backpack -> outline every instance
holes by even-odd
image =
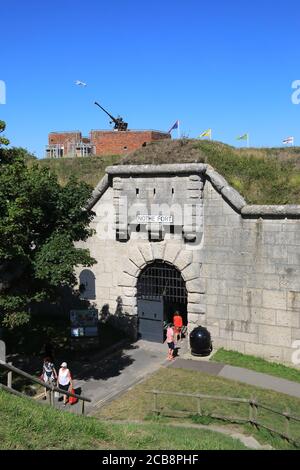
[[[50,378],[53,376],[53,366],[54,368],[53,364],[46,362],[48,363],[44,363],[43,368],[43,370],[47,377]]]

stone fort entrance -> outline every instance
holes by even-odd
[[[163,343],[165,339],[165,333],[167,324],[172,322],[175,311],[178,310],[183,318],[183,324],[187,326],[187,292],[185,283],[179,270],[169,263],[162,261],[156,260],[144,268],[140,273],[137,284],[138,329],[139,334],[142,339],[155,342]]]

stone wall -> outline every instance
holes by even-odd
[[[291,362],[292,342],[300,338],[300,220],[295,218],[284,218],[274,214],[276,208],[273,208],[273,215],[251,218],[239,214],[227,203],[219,192],[207,180],[204,193],[204,243],[199,260],[202,264],[200,276],[206,283],[205,303],[206,307],[205,323],[212,334],[216,345],[246,353],[257,355],[285,362]]]
[[[92,269],[95,276],[95,285],[96,299],[90,303],[98,308],[100,315],[115,315],[119,325],[128,325],[128,331],[132,336],[136,335],[135,322],[129,320],[129,317],[135,317],[137,313],[136,286],[138,277],[144,267],[149,263],[158,259],[166,261],[180,270],[188,292],[188,307],[190,324],[198,322],[199,313],[204,313],[204,306],[202,301],[203,291],[203,283],[199,279],[200,267],[197,261],[196,251],[190,249],[182,237],[182,228],[179,234],[165,233],[163,241],[149,242],[147,233],[130,233],[130,239],[125,242],[117,241],[116,238],[115,183],[111,182],[111,187],[107,179],[99,185],[97,191],[101,196],[93,208],[96,214],[92,224],[95,234],[83,246],[89,248],[91,255],[99,261]],[[132,180],[129,185],[135,188],[136,184],[143,185],[150,184],[149,179],[137,178],[134,184]],[[158,189],[162,190],[163,186],[159,181],[152,181],[151,185],[157,185]],[[182,189],[179,194],[183,195]],[[119,178],[115,181],[119,183]],[[187,178],[187,187],[189,179]]]
[[[95,189],[89,205],[97,213],[92,225],[97,233],[85,243],[98,262],[92,269],[95,275],[96,297],[93,301],[101,313],[111,315],[129,331],[134,332],[137,312],[136,285],[139,274],[146,264],[157,259],[169,262],[180,270],[185,281],[188,293],[188,312],[189,330],[199,324],[206,325],[212,334],[214,345],[289,363],[293,352],[293,342],[300,339],[300,206],[248,206],[243,198],[219,175],[206,165],[200,164],[177,165],[112,167],[107,169],[107,174]],[[164,233],[161,241],[149,242],[147,234],[131,232],[127,241],[116,241],[116,228],[121,226],[116,203],[122,193],[127,194],[130,205],[134,202],[137,187],[148,208],[154,197],[160,202],[172,203],[172,186],[178,190],[176,203],[190,205],[192,194],[201,209],[200,219],[188,232],[182,222],[182,230],[174,234]],[[195,226],[199,237],[190,241],[184,233],[194,234]],[[157,194],[153,194],[153,187],[157,187]]]

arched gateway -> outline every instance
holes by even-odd
[[[146,266],[140,273],[137,283],[138,330],[141,337],[146,340],[163,343],[166,324],[172,321],[174,313],[177,309],[182,316],[184,325],[187,325],[187,292],[185,283],[179,270],[171,264],[163,261],[154,261]]]

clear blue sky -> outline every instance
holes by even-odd
[[[114,115],[121,114],[131,128],[167,130],[179,118],[183,134],[194,137],[207,128],[213,128],[213,138],[235,145],[240,145],[235,139],[237,135],[249,132],[252,146],[279,146],[284,137],[295,135],[296,144],[300,144],[300,105],[291,104],[292,82],[300,78],[300,1],[239,0],[180,0],[113,0],[43,0],[10,0],[0,3],[0,34],[1,42],[0,79],[7,83],[7,105],[0,105],[0,118],[7,122],[7,134],[13,145],[24,146],[41,158],[50,130],[81,130],[85,135],[92,129],[109,128],[108,118],[93,103],[96,99]],[[73,82],[78,79],[88,83],[88,88],[77,87]]]

